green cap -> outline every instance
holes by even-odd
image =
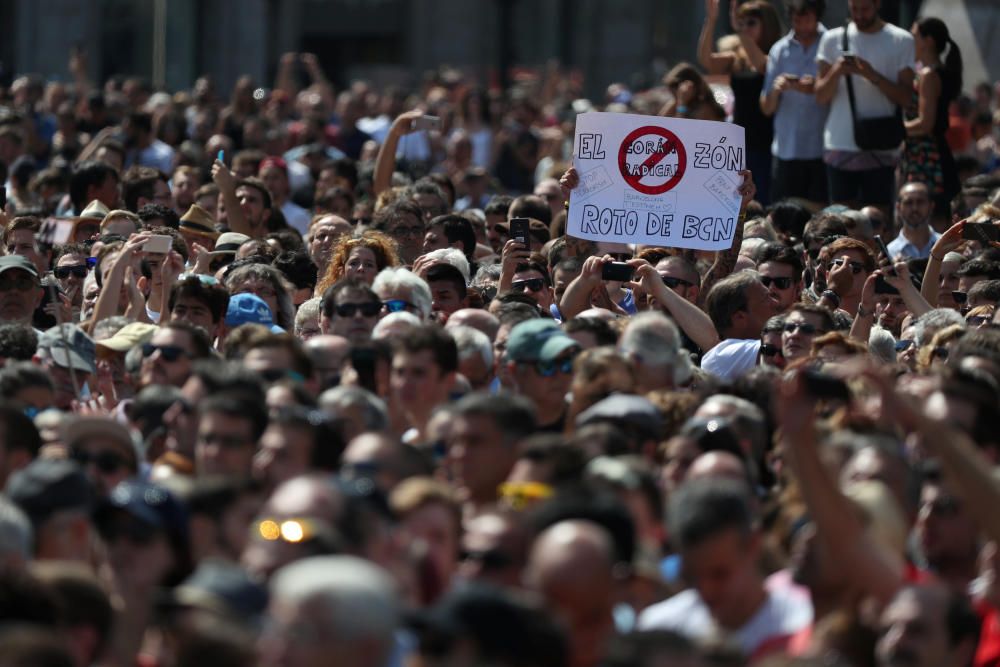
[[[559,325],[552,320],[544,319],[532,319],[518,324],[512,329],[507,343],[506,356],[509,361],[520,362],[553,361],[566,350],[578,345],[575,340],[563,332]]]

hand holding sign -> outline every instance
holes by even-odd
[[[568,235],[583,239],[721,251],[731,246],[741,208],[756,192],[745,166],[744,129],[729,123],[611,113],[586,113],[577,117],[574,168],[565,174],[560,184],[573,190],[567,224]]]

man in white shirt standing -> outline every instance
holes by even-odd
[[[899,258],[910,259],[921,259],[929,257],[933,246],[941,236],[930,227],[931,215],[933,211],[933,205],[927,185],[919,182],[909,182],[900,189],[896,204],[897,218],[900,223],[900,232],[898,237],[889,243],[887,247],[893,259]]]
[[[792,635],[811,623],[813,615],[810,603],[782,588],[768,590],[758,561],[761,553],[762,535],[753,511],[747,485],[740,481],[708,478],[686,482],[670,499],[669,516],[670,534],[680,550],[686,579],[692,587],[644,610],[639,617],[639,629],[644,630],[672,630],[696,640],[721,639],[733,642],[750,661],[769,651],[780,649]]]
[[[868,119],[895,115],[898,107],[906,107],[912,102],[914,74],[914,40],[908,32],[885,22],[879,16],[880,0],[847,0],[851,21],[847,26],[826,31],[822,36],[817,54],[818,74],[815,90],[816,101],[831,105],[824,132],[824,160],[826,164],[830,197],[833,202],[846,204],[856,208],[860,205],[873,204],[888,208],[894,189],[894,171],[899,149],[865,150],[857,146],[847,81],[849,75],[854,91],[857,118]],[[847,50],[843,49],[845,29],[847,33]]]

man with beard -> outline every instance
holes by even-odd
[[[876,650],[876,659],[879,667],[963,667],[971,663],[979,635],[979,621],[964,594],[950,591],[940,585],[923,585],[903,588],[882,613]]]
[[[927,258],[940,235],[929,227],[933,206],[926,184],[915,182],[905,184],[900,190],[896,206],[898,219],[901,227],[899,236],[887,245],[892,258],[919,259]]]

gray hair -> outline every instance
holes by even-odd
[[[432,251],[424,255],[429,264],[438,263],[442,263],[451,265],[458,269],[463,276],[467,285],[470,279],[470,266],[468,260],[462,252],[455,248],[444,248]]]
[[[949,326],[957,324],[964,328],[966,324],[964,317],[956,311],[948,308],[937,308],[929,311],[920,316],[913,324],[914,330],[914,340],[917,346],[921,347],[930,342],[936,332]]]
[[[619,351],[629,358],[641,358],[643,364],[668,367],[672,368],[674,384],[682,385],[691,378],[692,366],[689,356],[681,349],[680,335],[675,324],[660,312],[647,311],[638,314],[631,319],[620,339],[618,345]]]
[[[488,336],[483,332],[468,326],[460,325],[445,328],[445,332],[453,338],[456,344],[460,361],[471,357],[475,354],[479,354],[485,364],[489,369],[493,365],[493,351],[492,344]]]
[[[272,597],[283,602],[318,604],[325,612],[316,619],[323,629],[341,641],[351,642],[376,640],[381,650],[380,660],[373,660],[373,664],[378,664],[388,658],[395,644],[395,634],[399,621],[399,604],[392,579],[385,571],[370,562],[357,557],[344,555],[310,557],[296,561],[280,569],[274,576],[271,583]]]
[[[113,336],[122,328],[128,324],[135,321],[127,317],[117,315],[99,320],[94,326],[92,339],[93,338],[95,342],[104,340]]]
[[[409,312],[402,311],[390,313],[377,322],[372,332],[371,339],[376,340],[383,339],[395,333],[401,333],[415,328],[419,328],[422,324],[420,319],[415,315]]]
[[[769,242],[769,239],[758,237],[753,237],[749,238],[744,238],[743,240],[738,254],[752,259],[756,257],[761,248]]]
[[[770,221],[766,218],[759,217],[750,220],[745,223],[744,232],[744,239],[748,240],[752,238],[762,239],[769,242],[774,242],[779,240],[776,230]]]
[[[279,310],[273,316],[276,324],[287,331],[294,331],[294,322],[295,310],[292,298],[294,288],[281,271],[269,265],[256,263],[238,267],[225,275],[224,284],[231,294],[235,294],[239,284],[249,279],[254,279],[268,282],[275,291]]]
[[[314,297],[302,303],[299,307],[294,320],[294,334],[298,338],[302,329],[310,320],[319,322],[322,298],[320,297]]]
[[[0,557],[17,556],[26,562],[31,559],[33,550],[33,531],[31,522],[25,513],[16,505],[5,496],[0,496]]]
[[[479,287],[494,284],[500,280],[501,267],[499,263],[481,265],[478,269],[475,276],[472,281],[472,286]]]
[[[384,432],[389,426],[389,416],[388,409],[384,401],[374,394],[360,387],[344,386],[338,386],[327,390],[320,395],[318,402],[320,408],[335,415],[355,407],[361,408],[362,415],[365,431]]]
[[[388,293],[397,289],[405,289],[409,290],[411,300],[420,312],[420,317],[425,320],[429,317],[432,307],[432,297],[429,286],[424,280],[406,268],[400,267],[388,267],[379,272],[372,285],[372,289],[376,292],[381,299],[386,299]]]
[[[896,357],[895,344],[896,340],[888,330],[876,325],[871,328],[868,343],[868,349],[869,353],[874,359],[880,363],[885,364],[895,363]]]

